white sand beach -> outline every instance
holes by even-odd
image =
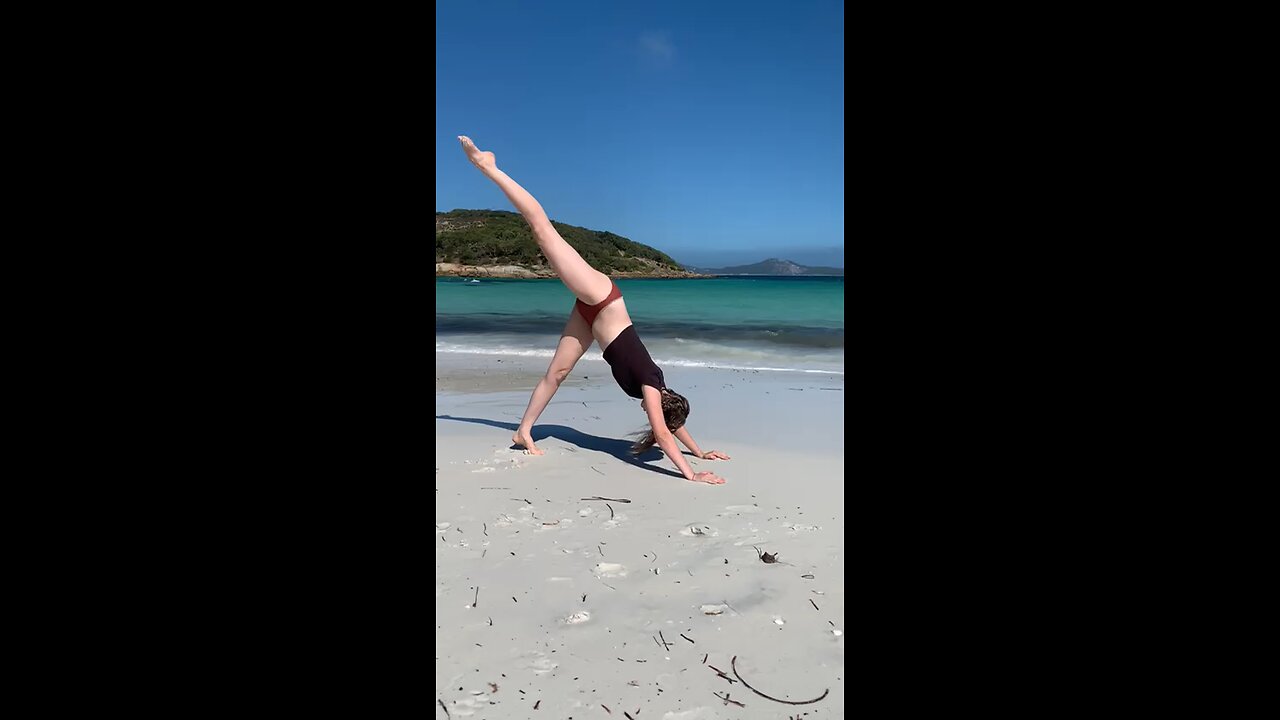
[[[727,452],[732,461],[688,460],[695,470],[711,469],[728,480],[720,487],[685,481],[656,448],[638,462],[628,457],[629,436],[646,424],[639,402],[624,395],[601,360],[581,360],[533,430],[544,457],[512,449],[511,436],[547,359],[437,353],[435,572],[436,613],[435,714],[448,717],[643,720],[709,720],[720,718],[845,718],[845,624],[843,375],[663,367],[668,385],[690,399],[689,430],[702,449]],[[740,678],[756,690],[784,701],[819,701],[796,706],[770,700],[745,687]],[[775,563],[764,563],[756,550],[778,555]]]

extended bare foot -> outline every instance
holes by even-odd
[[[545,453],[535,446],[530,433],[522,429],[517,429],[512,438],[513,443],[524,448],[526,454],[535,455],[542,455]]]
[[[483,151],[479,150],[468,136],[457,136],[469,160],[480,170],[484,171],[496,168],[496,157],[493,152]]]

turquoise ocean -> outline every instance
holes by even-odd
[[[709,279],[616,279],[637,331],[659,366],[709,367],[776,372],[844,374],[844,277],[728,277]],[[558,279],[532,280],[436,278],[436,352],[551,358],[575,298]],[[598,345],[591,346],[583,360],[603,362]]]

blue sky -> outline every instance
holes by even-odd
[[[782,257],[806,264],[844,264],[844,139],[843,6],[839,0],[631,2],[580,2],[576,0],[436,0],[436,211],[463,208],[513,209],[500,191],[465,160],[455,136],[468,134],[481,149],[495,151],[499,166],[538,198],[554,220],[616,233],[658,248],[682,262],[705,266]]]

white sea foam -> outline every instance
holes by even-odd
[[[783,372],[834,375],[844,376],[844,371],[831,368],[838,360],[833,357],[826,357],[816,363],[820,367],[794,367],[769,364],[756,364],[717,359],[698,359],[665,356],[660,348],[653,359],[660,367],[665,366],[765,372]],[[533,348],[436,341],[436,353],[470,354],[543,358],[554,357],[554,348]],[[735,348],[719,348],[726,354],[751,355],[754,360],[781,359],[775,355],[771,357],[759,352],[747,351]],[[581,358],[588,361],[603,362],[602,354],[598,351],[589,351]],[[709,355],[710,348],[698,348]],[[657,342],[655,346],[661,347]]]

